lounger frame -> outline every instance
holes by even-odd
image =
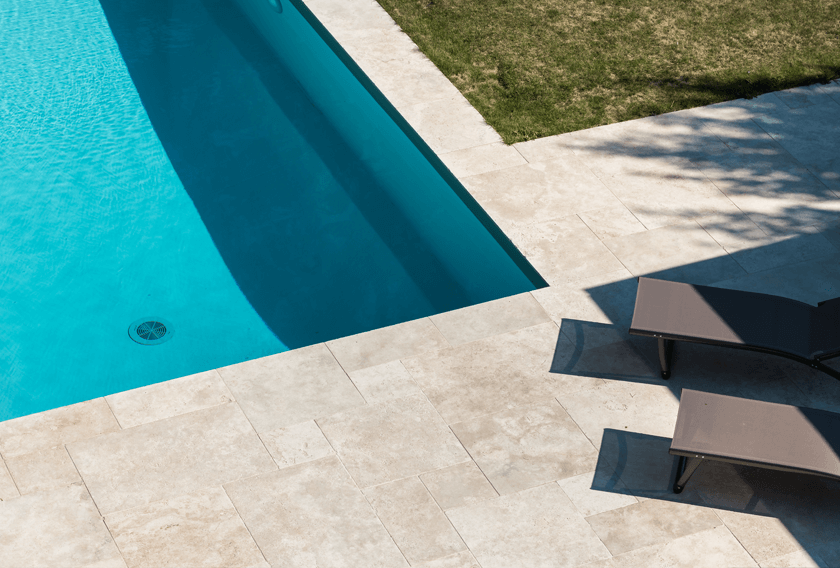
[[[629,334],[657,338],[661,376],[664,380],[670,378],[672,357],[675,342],[680,341],[726,347],[776,355],[805,364],[828,375],[840,380],[840,372],[829,367],[822,362],[840,356],[840,341],[829,350],[807,352],[795,349],[785,350],[783,345],[775,347],[767,343],[762,345],[757,341],[729,341],[727,337],[734,337],[732,333],[720,333],[724,326],[714,324],[711,331],[705,334],[688,335],[692,330],[690,325],[675,324],[673,317],[660,322],[655,314],[660,306],[664,309],[674,309],[673,297],[671,303],[659,304],[659,295],[652,299],[651,294],[669,294],[670,289],[679,289],[678,295],[687,294],[684,298],[691,306],[691,290],[696,290],[698,295],[704,290],[714,290],[719,298],[721,293],[731,294],[736,300],[739,294],[754,303],[758,297],[760,305],[774,305],[778,303],[801,314],[815,314],[826,304],[823,310],[831,310],[823,313],[836,314],[840,329],[840,298],[821,302],[816,306],[782,297],[734,290],[730,291],[704,286],[698,286],[641,277],[639,281],[639,287],[633,319]],[[812,333],[814,328],[804,329],[802,333]],[[713,313],[701,309],[695,314]],[[697,300],[689,310],[697,310]],[[644,300],[642,289],[646,285]],[[780,321],[778,325],[784,325],[784,321]],[[692,321],[688,318],[680,321]],[[717,338],[712,335],[719,332]],[[641,320],[637,322],[639,313]]]
[[[669,454],[679,457],[674,478],[673,493],[681,493],[691,477],[705,460],[718,461],[766,469],[812,475],[840,481],[840,414],[830,411],[735,397],[713,393],[682,389],[679,410]]]

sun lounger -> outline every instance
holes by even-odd
[[[714,460],[771,469],[816,475],[840,480],[840,414],[822,410],[771,403],[683,389],[670,454],[680,456],[673,488],[674,493],[680,493],[691,476],[704,460]]]
[[[840,373],[823,364],[824,360],[840,356],[840,298],[821,302],[817,307],[798,301],[771,295],[665,281],[641,277],[639,283],[634,314],[629,333],[658,338],[662,378],[669,379],[673,341],[685,341],[738,348],[774,354],[799,361],[839,379]]]

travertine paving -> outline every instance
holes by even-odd
[[[840,411],[840,383],[787,360],[705,346],[678,345],[671,381],[658,379],[655,343],[627,335],[639,275],[778,294],[813,303],[840,295],[840,82],[796,89],[507,146],[373,0],[306,0],[310,8],[549,283],[549,288],[0,423],[0,564],[5,566],[414,567],[432,568],[754,566],[840,566],[840,484],[816,478],[718,463],[704,464],[681,495],[670,492],[675,462],[668,451],[682,387]]]

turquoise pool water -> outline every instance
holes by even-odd
[[[0,419],[11,418],[534,289],[540,278],[297,0],[5,0],[0,3],[0,313],[2,323]],[[145,321],[165,321],[168,341],[133,341],[128,332],[140,328],[150,338]]]

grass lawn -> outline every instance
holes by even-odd
[[[799,86],[840,77],[840,0],[378,0],[391,16],[505,139],[510,143]]]

